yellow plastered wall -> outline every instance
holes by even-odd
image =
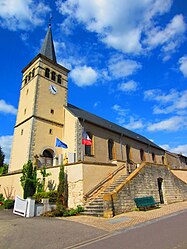
[[[66,108],[64,108],[65,122],[63,132],[63,136],[64,142],[68,145],[68,149],[62,151],[67,152],[76,153],[77,151],[77,142],[76,131],[77,127],[76,126],[77,118],[72,115]]]
[[[23,190],[21,186],[20,179],[20,178],[22,174],[20,173],[16,174],[13,174],[4,176],[0,176],[0,193],[2,193],[4,197],[8,198],[7,197],[5,193],[5,191],[10,193],[11,191],[12,195],[11,198],[13,198],[14,199],[16,195],[23,197]]]
[[[37,154],[38,156],[42,153],[44,149],[51,148],[54,150],[55,154],[59,154],[61,151],[61,149],[57,147],[55,147],[55,139],[56,137],[60,138],[62,137],[62,133],[63,127],[59,126],[56,125],[49,122],[48,123],[44,121],[40,120],[36,120],[35,125],[35,136],[34,136],[32,148],[33,148],[33,152],[32,154],[33,156]],[[50,134],[50,130],[52,130],[52,134]]]
[[[29,156],[30,142],[32,128],[33,118],[30,119],[30,120],[15,128],[14,130],[14,134],[12,148],[11,154],[9,171],[15,171],[21,169],[22,169],[23,165],[29,160]]]
[[[83,187],[83,193],[85,194],[89,191],[96,185],[100,182],[105,178],[111,174],[116,168],[116,165],[96,165],[84,164],[83,167],[83,174],[84,178]]]

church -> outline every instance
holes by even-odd
[[[86,214],[104,215],[104,217],[108,217],[135,209],[134,198],[148,195],[152,195],[158,201],[164,204],[187,200],[187,160],[186,156],[169,153],[145,137],[129,130],[68,103],[68,76],[69,70],[58,63],[56,58],[51,27],[50,24],[39,54],[22,70],[23,75],[22,80],[18,110],[14,133],[10,163],[8,174],[0,177],[0,193],[9,190],[14,198],[16,194],[22,197],[22,190],[20,182],[21,171],[24,164],[30,159],[38,168],[38,172],[44,165],[51,174],[49,179],[58,185],[58,177],[60,165],[64,164],[67,177],[68,193],[68,207],[76,207],[76,205],[85,205]]]

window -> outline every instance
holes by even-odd
[[[89,156],[93,155],[93,137],[91,133],[87,132],[87,134],[92,141],[92,145],[85,145],[85,155]]]
[[[30,81],[31,77],[31,71],[28,76],[28,81]]]
[[[29,89],[27,89],[26,94],[27,96],[29,92]]]
[[[53,132],[52,129],[49,129],[49,133],[51,136]]]
[[[26,107],[24,110],[24,116],[26,113]]]
[[[141,161],[145,161],[145,154],[143,149],[140,149],[140,157]]]
[[[108,142],[108,154],[109,160],[113,160],[115,157],[114,142],[112,139],[109,139]]]
[[[128,145],[126,145],[126,153],[127,161],[128,163],[131,159],[132,161],[132,154],[131,156],[132,151],[131,153],[131,147]]]
[[[61,84],[62,83],[62,79],[61,75],[58,75],[57,78],[57,83]]]
[[[162,156],[162,164],[165,164],[165,158],[166,157]]]
[[[51,80],[55,81],[56,79],[56,74],[53,70],[51,76]]]
[[[32,71],[32,77],[36,76],[35,75],[35,67]]]
[[[27,75],[24,80],[25,86],[27,83]]]
[[[155,162],[156,162],[156,160],[155,153],[152,153],[152,161]]]
[[[51,69],[47,68],[45,70],[45,77],[49,78],[50,70]]]
[[[52,108],[50,112],[52,113],[50,114],[54,114],[54,110]]]
[[[23,128],[21,131],[21,135],[23,135]]]

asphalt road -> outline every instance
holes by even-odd
[[[8,210],[0,210],[0,249],[39,249],[60,249],[75,245],[75,244],[79,243],[102,236],[107,233],[105,231],[75,222],[63,220],[55,218],[36,217],[32,218],[25,218],[12,214],[12,211]]]
[[[187,209],[186,211],[156,220],[151,222],[147,222],[136,227],[130,229],[122,230],[115,234],[109,235],[103,239],[97,240],[91,243],[88,243],[83,246],[75,246],[72,248],[93,249],[137,249],[187,249]]]

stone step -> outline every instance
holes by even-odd
[[[91,205],[93,206],[86,206],[85,205],[84,210],[103,210],[103,206],[97,206]]]
[[[103,217],[103,211],[102,213],[100,212],[101,213],[93,212],[88,212],[85,211],[80,213],[82,215],[94,216],[99,217]]]
[[[102,196],[106,193],[113,191],[117,186],[124,182],[128,175],[122,175],[114,182],[97,197],[89,203],[84,205],[84,212],[80,213],[83,215],[99,216],[103,216],[103,205],[104,205]]]

